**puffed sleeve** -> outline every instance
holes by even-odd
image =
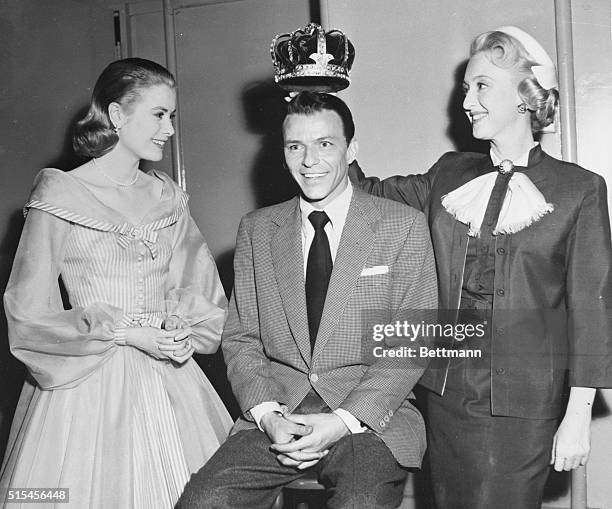
[[[70,223],[51,214],[37,209],[30,209],[28,213],[4,298],[4,304],[8,325],[10,347],[13,355],[25,364],[32,375],[43,389],[65,388],[75,386],[112,356],[117,346],[114,340],[115,323],[123,316],[121,310],[99,302],[84,308],[64,310],[58,281],[64,258],[64,247],[71,230]]]
[[[612,248],[605,181],[600,176],[596,176],[579,209],[577,218],[567,243],[567,263],[566,298],[569,311],[568,336],[570,340],[570,385],[588,387],[612,387]]]
[[[187,322],[193,331],[192,339],[196,352],[206,354],[214,353],[218,349],[227,312],[227,301],[214,260],[199,229],[186,208],[176,223],[172,256],[166,286],[166,314],[180,317]]]

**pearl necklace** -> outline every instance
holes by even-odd
[[[129,187],[135,184],[139,178],[140,172],[136,170],[135,174],[131,181],[127,183],[121,182],[116,180],[106,173],[97,163],[96,157],[91,159],[95,168],[100,171],[105,178],[117,186],[124,187]]]

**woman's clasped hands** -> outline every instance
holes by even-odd
[[[182,364],[188,360],[194,353],[194,349],[190,337],[192,331],[185,321],[175,316],[170,316],[165,321],[162,329],[151,327],[132,327],[127,329],[125,337],[127,345],[135,347],[157,359],[164,360],[170,360]]]

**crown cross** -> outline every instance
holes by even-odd
[[[312,31],[317,31],[317,53],[313,53],[308,57],[315,62],[318,67],[325,69],[329,61],[334,59],[334,56],[328,53],[327,52],[325,36],[325,32],[321,28],[314,24],[309,25]]]
[[[315,62],[317,66],[324,68],[326,68],[329,61],[333,59],[333,55],[326,53],[316,52],[318,53],[315,53],[311,54],[309,58]]]

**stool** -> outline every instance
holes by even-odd
[[[309,496],[308,492],[318,492],[326,489],[319,483],[314,473],[307,473],[306,475],[287,484],[277,497],[271,508],[272,509],[283,509],[285,501],[283,490],[290,489],[303,492],[304,497],[308,498]],[[315,506],[309,508],[308,503],[300,501],[297,505],[295,509],[317,509]]]

